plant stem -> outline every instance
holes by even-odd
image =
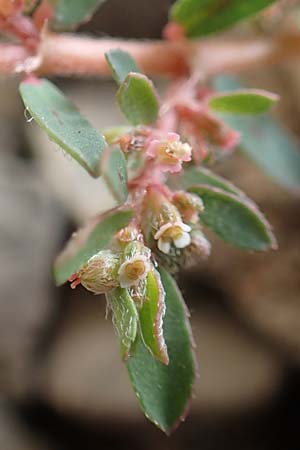
[[[186,75],[191,68],[196,70],[204,77],[223,72],[232,73],[268,66],[300,55],[300,34],[287,34],[269,38],[240,40],[226,40],[219,38],[212,38],[201,41],[182,41],[178,42],[160,41],[128,41],[116,39],[95,39],[69,34],[53,34],[44,36],[40,49],[40,54],[43,60],[37,74],[41,75],[86,77],[97,76],[109,76],[109,70],[103,54],[110,49],[121,48],[131,53],[144,72],[152,76],[155,75],[171,77]],[[13,74],[16,66],[23,62],[32,55],[22,46],[6,44],[0,44],[0,74]]]

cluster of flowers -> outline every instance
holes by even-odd
[[[135,218],[129,226],[121,230],[115,237],[110,249],[104,250],[93,256],[80,271],[71,277],[71,287],[75,288],[80,283],[89,290],[97,294],[106,293],[117,287],[128,288],[132,297],[137,300],[143,297],[145,290],[145,281],[148,273],[154,269],[157,262],[161,261],[171,269],[176,270],[179,266],[191,264],[200,258],[208,256],[210,252],[210,244],[202,232],[199,215],[203,209],[203,204],[199,196],[183,191],[172,191],[165,184],[168,173],[179,173],[182,169],[182,163],[192,160],[192,147],[187,143],[182,143],[178,134],[169,132],[164,135],[161,131],[146,129],[136,129],[129,134],[125,134],[117,138],[118,143],[125,153],[131,156],[143,157],[142,169],[138,169],[138,175],[133,178],[129,184],[130,192],[130,200],[133,204],[136,212]]]
[[[181,267],[191,266],[210,254],[210,244],[203,232],[200,219],[204,206],[200,196],[181,190],[171,190],[168,186],[168,180],[183,171],[186,164],[191,163],[198,165],[215,158],[218,150],[227,152],[234,149],[240,143],[240,134],[230,128],[210,110],[209,99],[214,93],[209,88],[200,86],[191,80],[173,84],[161,109],[156,128],[143,126],[130,129],[113,129],[105,136],[112,147],[118,144],[127,159],[129,198],[135,212],[135,217],[130,226],[118,233],[110,249],[103,251],[91,258],[81,270],[71,278],[73,288],[80,283],[95,293],[104,293],[119,286],[129,289],[132,297],[137,300],[143,298],[147,275],[160,262],[173,273]],[[177,130],[179,134],[168,130]]]

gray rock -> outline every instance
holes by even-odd
[[[62,221],[57,205],[46,191],[41,181],[34,170],[13,158],[2,155],[0,167],[0,204],[1,208],[0,225],[0,262],[1,266],[0,277],[1,292],[0,301],[0,391],[15,396],[25,395],[31,385],[33,358],[41,333],[51,319],[53,311],[53,302],[50,294],[51,278],[51,264],[61,231]]]

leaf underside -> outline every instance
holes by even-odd
[[[184,26],[187,36],[194,37],[203,36],[212,33],[220,31],[259,12],[271,4],[275,3],[275,0],[188,0],[177,0],[173,6],[170,15],[172,20]]]
[[[252,115],[261,114],[267,112],[279,98],[277,95],[265,91],[252,89],[245,89],[243,90],[239,90],[232,92],[228,92],[214,95],[209,101],[210,108],[218,112],[222,112],[231,114]]]
[[[90,19],[98,7],[107,0],[50,0],[50,2],[54,8],[54,16],[51,22],[52,27],[57,30],[66,30],[73,29],[81,23],[90,20]]]
[[[127,181],[128,183],[127,170],[127,163],[124,154],[118,146],[112,147],[107,147],[103,153],[101,164],[101,170],[102,176],[108,186],[110,191],[118,204],[123,204],[127,200],[128,194],[128,188]]]
[[[233,184],[229,181],[206,168],[202,167],[191,166],[186,168],[179,177],[179,187],[186,190],[190,188],[195,185],[200,184],[210,185],[221,189],[228,192],[235,194],[239,196],[245,196],[245,194]],[[176,187],[176,177],[174,181]]]
[[[109,65],[112,72],[113,77],[120,86],[125,80],[128,74],[132,72],[141,73],[140,69],[135,61],[128,52],[123,51],[120,49],[116,49],[108,52],[105,55],[107,62]]]
[[[144,345],[139,334],[132,350],[132,355],[127,362],[127,366],[130,378],[141,407],[147,418],[168,434],[185,416],[190,398],[195,377],[195,362],[193,353],[191,332],[183,299],[174,280],[162,267],[160,273],[166,296],[166,314],[164,320],[164,334],[168,350],[170,361],[167,366],[155,359]]]
[[[20,92],[26,108],[41,128],[46,132],[50,139],[68,153],[84,167],[89,173],[95,177],[99,176],[101,156],[106,145],[104,138],[81,114],[75,106],[54,84],[47,80],[43,79],[32,82],[30,81],[23,81],[20,86]]]
[[[157,96],[155,92],[153,84],[145,75],[136,73],[129,73],[117,92],[117,100],[121,110],[131,124],[135,125],[144,124],[151,124],[157,119],[159,110],[159,104]]]
[[[164,364],[168,364],[169,362],[168,354],[163,333],[163,320],[165,312],[165,296],[159,273],[153,270],[154,271],[149,272],[147,279],[146,298],[144,299],[143,304],[139,312],[139,316],[142,340],[144,344],[154,356]]]
[[[265,115],[258,117],[241,117],[223,114],[222,116],[225,122],[230,126],[240,132],[242,137],[241,148],[244,153],[248,156],[270,176],[284,187],[295,190],[300,190],[300,147],[297,138],[290,133],[283,125],[273,118]],[[221,91],[225,90],[242,89],[241,83],[236,78],[227,76],[219,76],[214,81],[214,86]]]
[[[138,314],[134,302],[126,289],[122,288],[117,288],[107,294],[108,303],[112,311],[113,319],[113,324],[120,342],[122,359],[127,359],[130,353],[131,346],[135,340],[137,332]]]
[[[233,194],[211,186],[206,185],[190,187],[189,191],[200,196],[204,204],[204,210],[200,215],[200,219],[206,226],[210,228],[225,241],[241,248],[252,250],[261,251],[276,248],[276,241],[269,224],[253,202],[245,197],[239,197]]]

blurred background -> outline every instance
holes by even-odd
[[[42,133],[26,114],[17,93],[18,79],[0,79],[0,332],[0,450],[79,450],[116,449],[229,450],[300,450],[300,212],[299,197],[277,185],[239,152],[216,170],[233,181],[258,203],[272,224],[279,243],[279,251],[256,255],[242,252],[213,238],[212,257],[192,271],[181,274],[178,280],[192,315],[191,320],[197,346],[196,353],[200,369],[191,410],[186,422],[168,439],[142,416],[130,386],[125,368],[120,361],[118,345],[110,321],[105,319],[105,298],[94,296],[81,288],[71,291],[68,286],[58,289],[53,285],[51,270],[53,259],[73,230],[94,213],[112,206],[109,194],[98,180],[92,180]],[[88,24],[81,28],[82,32],[101,37],[106,35],[141,38],[160,38],[171,0],[126,0],[126,11],[122,0],[109,0]],[[293,61],[275,68],[247,73],[246,80],[251,86],[269,89],[283,96],[276,113],[296,135],[300,136],[300,61]],[[61,80],[55,80],[99,129],[122,121],[113,100],[115,89],[113,82],[97,80]],[[289,25],[290,9],[285,9],[284,17],[266,15],[263,21],[240,26],[230,33],[234,36],[257,36],[276,32]],[[164,83],[157,81],[162,90]]]

